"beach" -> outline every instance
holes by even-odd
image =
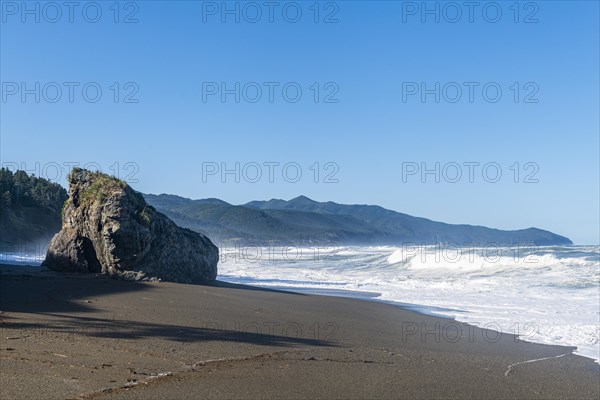
[[[485,330],[449,319],[424,315],[398,306],[363,300],[300,294],[220,282],[207,285],[189,285],[164,282],[131,282],[92,275],[58,274],[35,267],[0,266],[0,378],[2,399],[125,399],[243,398],[600,398],[599,367],[593,360],[572,354],[573,348],[527,343],[508,333]]]

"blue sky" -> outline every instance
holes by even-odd
[[[481,2],[470,14],[463,2],[427,2],[428,14],[420,2],[377,2],[355,1],[325,2],[277,2],[271,17],[265,2],[227,2],[228,10],[239,10],[239,15],[223,13],[222,2],[162,1],[78,3],[72,11],[57,2],[28,2],[29,14],[21,2],[1,2],[1,161],[4,166],[24,165],[31,172],[63,182],[69,163],[87,164],[129,180],[136,190],[153,193],[171,193],[193,198],[217,197],[236,204],[256,199],[290,198],[303,194],[317,200],[381,205],[401,212],[447,222],[485,225],[509,230],[534,226],[568,236],[578,244],[599,244],[599,152],[599,9],[596,1],[574,2]],[[234,173],[221,175],[222,167],[233,171],[239,163],[239,183]],[[422,168],[434,170],[439,165],[439,183],[434,173],[421,175]],[[222,88],[232,91],[222,98]],[[463,175],[456,180],[457,165]]]

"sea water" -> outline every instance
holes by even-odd
[[[420,312],[447,317],[478,326],[518,335],[526,341],[577,347],[575,353],[600,361],[600,246],[528,247],[474,247],[438,246],[325,247],[222,247],[219,279],[225,281],[308,293],[363,298],[408,305]]]

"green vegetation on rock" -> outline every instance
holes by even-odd
[[[82,193],[80,200],[81,204],[87,204],[90,202],[103,202],[115,191],[121,190],[126,187],[126,183],[116,177],[103,174],[99,172],[94,172],[89,174],[92,181],[91,185]],[[74,168],[70,176],[74,173],[80,171],[80,169]]]
[[[140,210],[138,211],[137,216],[140,222],[141,222],[146,226],[150,226],[151,222],[150,206],[145,206]]]
[[[61,210],[61,218],[64,218],[66,210],[70,203],[70,198],[67,198],[63,204],[63,206]]]

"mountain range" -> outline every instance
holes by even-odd
[[[233,205],[215,198],[195,200],[168,194],[144,194],[146,201],[179,225],[205,234],[219,244],[225,242],[288,244],[333,243],[341,245],[398,245],[404,243],[431,244],[440,243],[493,245],[558,245],[573,244],[568,238],[536,228],[507,231],[480,226],[448,224],[397,212],[373,205],[348,205],[331,202],[318,202],[301,195],[288,201],[277,199],[262,201],[254,201],[241,205]]]

